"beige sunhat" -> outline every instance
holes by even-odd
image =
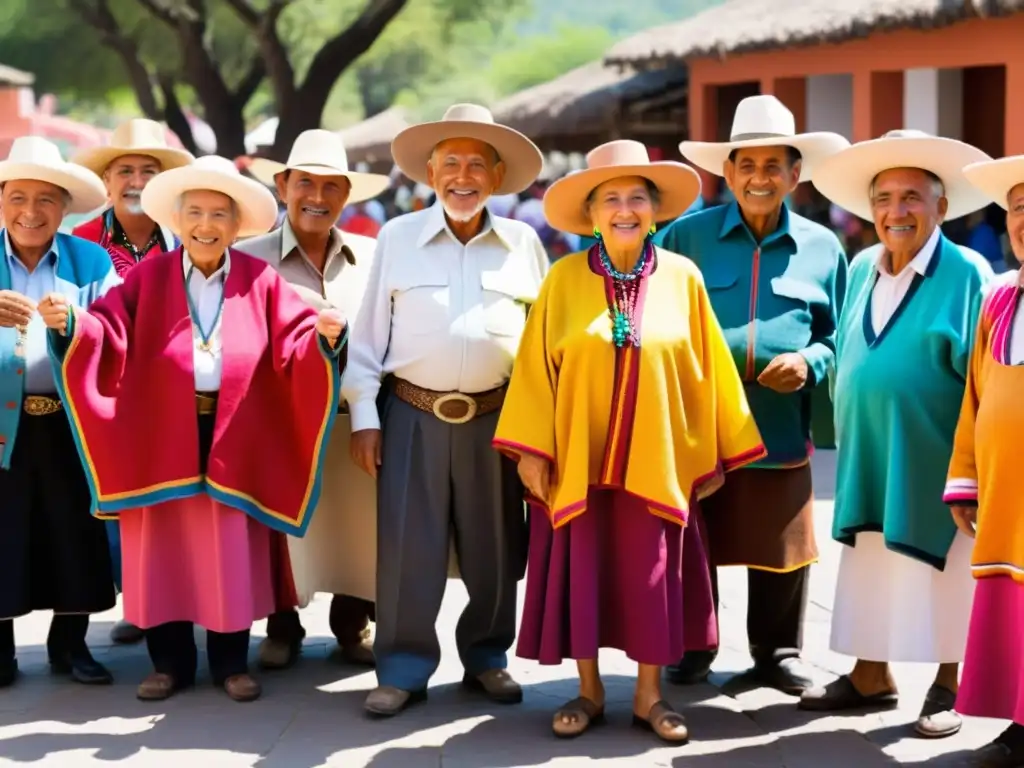
[[[252,159],[246,171],[267,187],[275,187],[275,177],[286,170],[297,170],[315,175],[334,176],[345,176],[350,183],[351,188],[347,203],[351,204],[365,201],[376,197],[389,188],[390,180],[389,176],[349,170],[349,164],[343,139],[340,134],[321,129],[303,131],[296,139],[286,163],[258,157]]]
[[[850,142],[839,134],[828,132],[796,133],[795,115],[774,95],[759,95],[745,98],[737,105],[728,142],[715,142],[684,141],[679,146],[680,153],[689,161],[708,172],[719,176],[723,175],[725,162],[734,150],[753,147],[786,146],[795,148],[802,155],[800,182],[812,180],[815,167],[823,159],[850,146]]]
[[[942,181],[948,203],[946,221],[964,216],[988,205],[989,198],[969,182],[963,171],[964,167],[973,163],[992,160],[982,150],[960,141],[908,129],[890,131],[879,138],[858,143],[824,160],[815,171],[812,183],[824,197],[844,209],[868,221],[873,220],[870,192],[871,183],[880,172],[897,168],[916,168],[930,172]]]
[[[181,234],[174,224],[175,210],[181,195],[189,191],[208,190],[219,192],[231,198],[238,206],[240,221],[239,238],[264,234],[274,227],[278,213],[278,207],[273,194],[260,183],[242,176],[233,162],[225,158],[211,155],[198,158],[190,165],[163,172],[152,179],[143,190],[141,200],[143,211],[158,225],[167,227],[176,234]]]
[[[538,177],[543,167],[543,156],[537,146],[527,137],[515,130],[495,123],[492,113],[484,107],[472,104],[456,104],[448,109],[441,120],[411,126],[401,131],[392,142],[392,154],[396,165],[411,180],[426,184],[428,160],[435,146],[445,140],[460,138],[476,139],[492,146],[505,165],[505,176],[501,185],[493,191],[493,195],[516,194],[528,188]]]
[[[53,184],[65,190],[72,197],[68,213],[88,213],[103,205],[107,197],[103,183],[97,176],[84,168],[65,161],[61,156],[59,148],[51,142],[39,136],[26,136],[15,139],[6,160],[0,162],[0,184],[16,180],[34,180]]]
[[[136,118],[120,124],[114,131],[109,146],[87,148],[77,153],[71,158],[71,162],[89,169],[97,175],[101,176],[110,164],[119,157],[130,155],[141,155],[155,158],[161,165],[163,171],[187,165],[195,159],[187,150],[170,147],[167,143],[165,127],[158,122],[142,118]]]
[[[1008,196],[1011,190],[1016,186],[1024,183],[1024,155],[1017,155],[998,159],[982,161],[969,164],[963,168],[963,173],[967,180],[985,195],[1004,209],[1008,209]]]
[[[567,175],[550,186],[544,197],[544,212],[550,226],[560,231],[586,235],[593,232],[593,224],[586,211],[586,199],[597,186],[612,179],[630,176],[638,176],[649,180],[658,188],[660,199],[658,219],[664,221],[674,219],[684,213],[700,195],[701,181],[697,172],[683,163],[669,161],[651,162],[647,149],[642,143],[630,140],[616,140],[597,147],[586,155],[587,168]]]

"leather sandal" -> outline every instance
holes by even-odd
[[[956,699],[956,693],[943,686],[934,683],[926,694],[922,709],[914,727],[916,733],[925,738],[944,738],[954,735],[960,731],[962,726],[962,719],[954,710]]]
[[[238,702],[249,702],[254,701],[260,697],[262,690],[260,684],[250,675],[246,673],[232,676],[226,679],[223,684],[224,690],[231,699]]]
[[[671,705],[665,700],[658,700],[650,709],[646,718],[634,713],[632,722],[634,726],[653,732],[657,736],[663,741],[678,745],[685,744],[690,740],[684,717],[673,709]]]
[[[799,708],[806,711],[833,712],[863,709],[882,709],[893,708],[898,705],[898,693],[894,691],[884,691],[870,695],[864,695],[856,687],[848,675],[842,675],[826,685],[809,689],[803,693],[798,704]]]
[[[552,730],[554,735],[559,738],[567,739],[579,737],[592,726],[603,724],[605,720],[604,707],[587,698],[580,696],[566,703],[555,713],[552,723]]]

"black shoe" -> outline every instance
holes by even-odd
[[[50,663],[52,673],[59,675],[68,675],[77,682],[87,685],[108,685],[113,683],[113,678],[110,672],[86,652],[75,654],[63,654],[59,656],[51,656]]]
[[[976,768],[1024,768],[1024,726],[1012,723],[1003,733],[992,742],[984,746],[972,753],[970,765]]]
[[[4,688],[13,685],[18,676],[18,664],[16,659],[11,659],[10,661],[0,664],[0,688]]]
[[[773,660],[756,663],[750,673],[751,677],[764,685],[778,690],[788,695],[799,696],[814,686],[814,681],[803,661],[799,657],[784,658],[777,661]]]
[[[692,685],[705,681],[710,673],[711,667],[717,656],[717,651],[690,651],[685,653],[683,657],[678,664],[666,667],[666,679],[671,683],[678,685]]]

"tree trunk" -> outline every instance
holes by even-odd
[[[216,154],[231,160],[239,156],[247,154],[245,143],[246,130],[242,107],[230,101],[219,100],[212,103],[203,102],[203,109],[204,117],[216,136],[217,144]]]

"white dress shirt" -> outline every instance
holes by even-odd
[[[194,377],[196,391],[207,392],[219,391],[221,381],[222,359],[221,323],[225,281],[230,268],[230,254],[226,252],[222,266],[207,278],[193,264],[187,252],[183,251],[182,266],[191,303],[190,316],[194,311],[198,317],[192,316]],[[209,333],[210,347],[208,351],[202,348],[204,332]]]
[[[897,274],[893,275],[886,263],[886,250],[881,249],[876,268],[878,276],[871,295],[871,313],[872,327],[876,336],[880,334],[893,316],[908,292],[915,275],[924,275],[937,247],[941,233],[938,226],[915,257]]]
[[[392,219],[381,230],[361,309],[352,329],[343,395],[350,405],[353,431],[381,428],[375,403],[384,374],[393,374],[420,387],[436,391],[475,394],[506,384],[525,324],[526,312],[523,301],[534,301],[550,265],[538,234],[526,224],[488,214],[483,231],[464,245],[450,232],[440,203],[431,208]]]

